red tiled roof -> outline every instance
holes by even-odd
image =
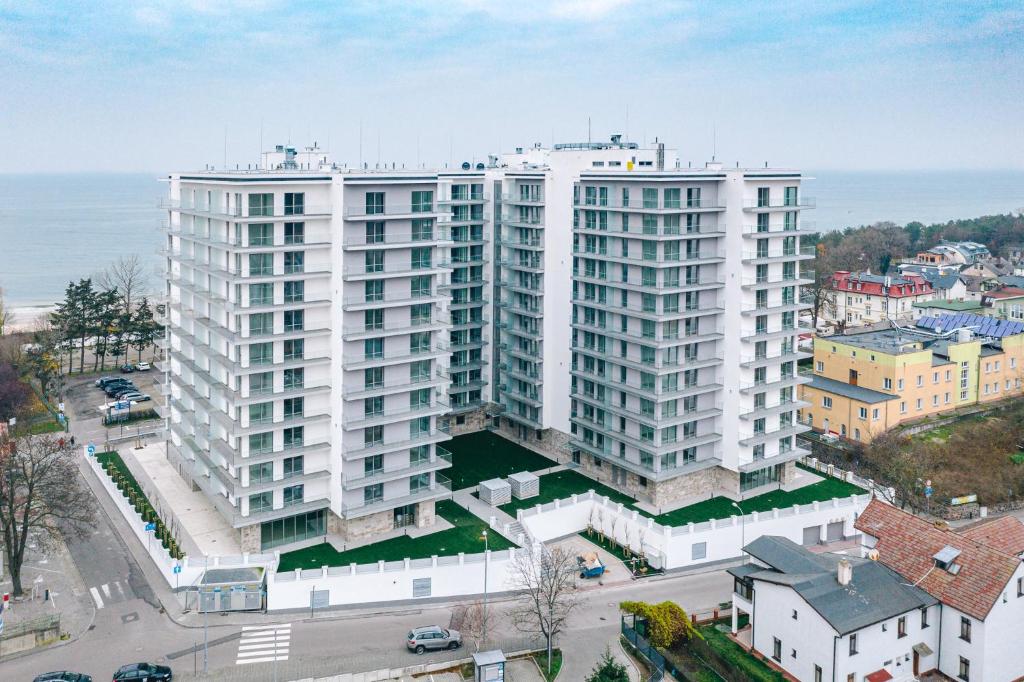
[[[985,292],[984,297],[992,299],[1013,298],[1024,296],[1024,289],[1013,287],[1005,287],[987,292]]]
[[[893,679],[893,677],[889,672],[884,669],[882,669],[869,674],[865,678],[867,682],[886,682]]]
[[[979,620],[984,620],[1017,569],[1021,560],[974,538],[967,537],[952,531],[936,527],[927,521],[877,500],[873,499],[855,522],[855,528],[877,539],[878,560],[939,600]],[[933,556],[947,545],[961,551],[955,562],[961,566],[959,574],[954,575],[943,569],[935,567]]]
[[[1012,516],[1004,516],[999,518],[983,520],[957,529],[958,534],[962,536],[1014,556],[1018,556],[1024,553],[1024,523]]]
[[[832,285],[835,290],[862,293],[870,295],[883,295],[893,298],[915,297],[935,292],[932,284],[919,274],[907,274],[897,277],[888,277],[866,273],[853,273],[846,271],[837,271],[833,274]],[[886,281],[890,282],[887,290],[884,294]]]

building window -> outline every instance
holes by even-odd
[[[961,656],[959,659],[959,667],[958,678],[965,681],[965,682],[969,682],[970,676],[970,664],[969,660]]]
[[[249,496],[249,515],[260,512],[269,511],[273,508],[273,495],[272,491],[266,491],[261,493]]]
[[[798,613],[796,609],[792,610],[792,614],[791,616],[793,620],[798,620]]]
[[[823,678],[823,673],[821,667],[815,664],[814,669],[814,682],[822,682]]]
[[[284,245],[304,244],[304,222],[286,222],[284,225]]]
[[[776,661],[781,661],[781,653],[782,645],[781,641],[777,638],[773,637],[773,649],[772,658]]]
[[[699,542],[691,545],[691,560],[698,560],[705,559],[707,555],[707,542]]]
[[[365,204],[366,214],[370,215],[383,214],[385,211],[385,197],[384,192],[367,192],[365,196]]]
[[[892,388],[892,379],[890,378],[884,378],[883,381],[883,388],[886,390],[891,390]]]
[[[273,481],[273,462],[262,462],[264,463],[254,464],[249,466],[249,485],[254,485]]]
[[[920,612],[920,626],[922,630],[929,628],[928,615],[928,608],[922,608]]]
[[[971,632],[972,624],[970,619],[962,615],[960,625],[960,633],[959,637],[966,642],[971,642]]]
[[[304,486],[301,484],[293,486],[285,487],[283,490],[283,506],[287,507],[300,504],[304,501]]]
[[[907,635],[906,624],[906,616],[901,616],[898,620],[898,638],[902,638]]]
[[[284,215],[304,215],[304,193],[284,193]]]
[[[833,404],[832,398],[828,396],[823,396],[822,401],[822,406],[826,409],[831,409]]]
[[[857,641],[857,634],[854,633],[849,636],[849,655],[852,656],[858,654]]]

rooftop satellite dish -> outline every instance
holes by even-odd
[[[463,170],[468,170],[471,168],[471,164],[468,162],[463,162],[461,166]]]
[[[484,170],[485,168],[485,164],[479,161],[476,165],[476,170]]]

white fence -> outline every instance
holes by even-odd
[[[239,556],[205,557],[186,557],[180,560],[173,558],[151,531],[144,530],[146,525],[141,516],[113,482],[96,458],[86,455],[85,460],[135,535],[143,545],[156,567],[171,587],[183,587],[196,583],[207,568],[220,567],[233,567],[247,565],[261,565],[270,569],[276,566],[277,558],[271,554],[246,554]]]
[[[526,551],[514,549],[450,556],[435,556],[430,558],[335,567],[279,573],[268,572],[267,595],[267,611],[310,607],[314,601],[320,606],[333,606],[439,597],[457,597],[484,593],[485,563],[487,568],[487,588],[490,593],[514,590],[511,570],[518,554]]]
[[[740,558],[744,544],[764,535],[781,535],[799,544],[817,528],[817,541],[824,541],[830,525],[836,530],[841,522],[842,537],[851,537],[856,534],[852,524],[871,498],[870,493],[778,509],[677,527],[663,526],[637,512],[590,491],[585,494],[518,511],[518,520],[540,542],[585,530],[589,525],[620,543],[638,549],[642,547],[651,564],[657,568],[670,569],[690,567],[710,562]]]

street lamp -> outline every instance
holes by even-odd
[[[741,552],[745,544],[745,513],[741,507],[738,503],[734,501],[734,502],[730,505],[740,511],[741,517]],[[745,564],[746,558],[746,554],[744,551],[742,558]]]
[[[485,544],[484,573],[483,615],[483,644],[486,644],[488,624],[487,615],[488,581],[489,547],[487,529],[482,530],[482,538]]]

